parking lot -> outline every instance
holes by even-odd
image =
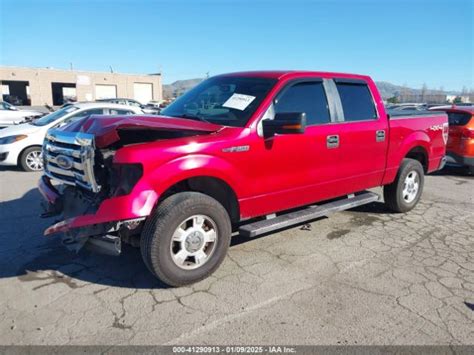
[[[421,203],[411,212],[405,215],[388,213],[380,202],[314,221],[310,224],[251,240],[236,237],[224,263],[212,277],[190,287],[166,288],[151,276],[142,262],[139,251],[129,246],[119,258],[83,253],[77,255],[66,251],[55,237],[42,237],[43,230],[51,221],[38,218],[40,196],[35,186],[40,174],[22,172],[12,169],[1,169],[0,174],[1,227],[0,250],[0,344],[328,344],[474,344],[474,178],[458,169],[451,169],[428,177]]]

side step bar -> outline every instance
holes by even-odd
[[[330,202],[320,205],[309,207],[305,209],[287,213],[274,218],[255,222],[244,225],[239,228],[240,235],[244,237],[252,238],[262,234],[277,230],[282,229],[337,212],[374,202],[379,200],[379,195],[371,192],[363,192],[363,193],[350,197]]]

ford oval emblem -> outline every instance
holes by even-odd
[[[55,160],[56,160],[56,164],[61,168],[67,170],[71,169],[73,166],[73,164],[74,162],[72,158],[64,155],[58,155]]]

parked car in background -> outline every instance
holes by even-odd
[[[437,111],[443,111],[447,113],[449,122],[449,133],[447,145],[447,163],[467,166],[470,172],[474,175],[474,107],[467,105],[463,106],[455,105],[451,106],[438,107],[431,109]]]
[[[162,108],[162,102],[164,101],[150,101],[145,105],[152,107],[154,107],[158,109]]]
[[[0,130],[0,165],[9,166],[14,166],[19,165],[24,171],[38,171],[43,169],[43,163],[41,149],[46,132],[51,128],[58,128],[77,120],[92,115],[124,115],[143,114],[140,108],[136,107],[103,102],[105,103],[80,103],[67,106],[33,121],[13,126]]]
[[[124,98],[112,98],[108,99],[100,99],[95,101],[98,102],[109,102],[119,104],[132,106],[140,108],[144,113],[153,114],[159,114],[159,109],[158,109],[151,105],[145,105],[136,100],[132,99]]]
[[[148,103],[142,107],[142,110],[146,113],[156,115],[160,114],[161,110],[160,108],[155,106],[156,105],[151,105]]]
[[[18,124],[26,119],[36,118],[44,115],[44,113],[39,111],[31,110],[26,110],[20,109],[7,102],[2,101],[4,102],[0,102],[0,127],[5,127],[13,125]]]
[[[123,98],[109,98],[107,99],[99,99],[95,101],[98,102],[107,102],[119,104],[133,106],[142,108],[141,107],[144,105],[138,101],[133,99]]]
[[[253,237],[378,200],[379,195],[363,190],[384,185],[384,202],[394,212],[406,212],[415,207],[422,195],[425,174],[443,167],[448,128],[446,113],[433,111],[387,115],[380,94],[371,78],[360,75],[318,72],[281,71],[277,72],[247,72],[222,75],[205,80],[179,98],[162,111],[163,116],[117,117],[106,120],[90,117],[75,121],[62,129],[49,130],[44,143],[45,169],[38,187],[48,203],[44,216],[60,216],[62,220],[45,230],[46,235],[63,232],[66,246],[76,251],[85,246],[118,256],[122,242],[140,245],[142,257],[151,273],[169,285],[180,286],[198,281],[212,274],[224,259],[230,243],[233,227],[239,228],[241,236]],[[64,184],[58,188],[52,182]],[[58,159],[64,162],[59,168]]]
[[[417,103],[413,104],[396,104],[388,105],[385,107],[389,110],[402,111],[424,111],[428,109],[427,105],[423,103]]]

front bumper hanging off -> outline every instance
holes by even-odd
[[[148,216],[151,212],[158,198],[156,192],[152,190],[146,190],[136,194],[132,194],[110,198],[102,201],[94,214],[88,214],[67,218],[52,225],[45,230],[44,235],[47,236],[57,233],[71,233],[75,235],[86,236],[91,236],[106,233],[116,226],[125,223],[135,222]],[[46,203],[44,217],[49,217],[62,214],[63,197],[48,177],[44,176],[39,180],[38,188]]]

